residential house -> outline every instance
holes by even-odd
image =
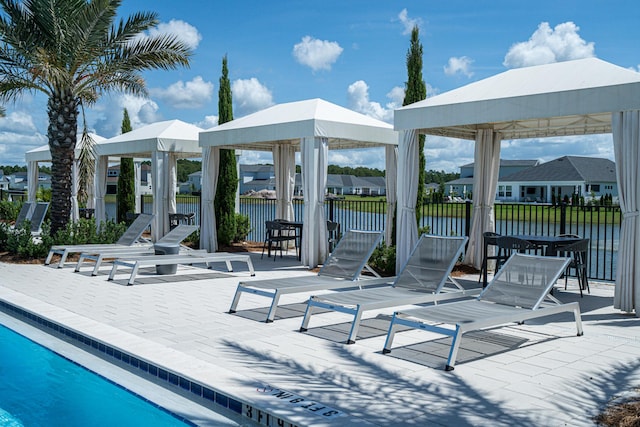
[[[8,189],[11,190],[22,191],[26,192],[28,187],[28,177],[27,172],[16,172],[12,174],[7,176],[8,184]],[[38,189],[51,189],[51,176],[48,174],[39,171],[38,176]]]
[[[141,167],[140,187],[139,185],[140,194],[145,195],[152,194],[152,174],[150,165],[143,163],[142,162]],[[117,194],[117,183],[120,170],[120,165],[118,164],[109,167],[107,171],[107,194]]]
[[[460,167],[460,178],[445,183],[445,194],[451,197],[460,197],[465,198],[473,192],[474,170],[475,163],[469,163]],[[509,160],[501,159],[499,169],[499,179],[505,176],[522,171],[535,166],[541,163],[537,160]]]
[[[604,195],[610,195],[616,200],[618,196],[615,162],[607,159],[575,156],[565,156],[500,178],[497,191],[496,200],[503,201],[534,202],[551,202],[553,194],[559,201],[566,196],[570,198],[574,195],[585,197],[587,201],[593,198],[598,199]]]
[[[5,191],[9,189],[9,179],[8,177],[4,175],[4,171],[1,168],[0,171],[0,190]]]

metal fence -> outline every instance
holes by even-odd
[[[590,239],[589,278],[611,281],[615,280],[620,227],[622,215],[618,206],[585,206],[538,204],[497,203],[494,207],[496,222],[496,232],[502,234],[558,235],[563,234],[577,234]],[[371,197],[360,200],[330,199],[325,202],[325,210],[326,218],[339,223],[343,231],[350,229],[373,230],[384,230],[386,223],[386,201],[382,198]],[[472,204],[468,203],[429,203],[424,206],[419,225],[423,231],[438,235],[469,235],[472,216]],[[240,213],[249,217],[251,226],[248,241],[263,241],[265,233],[265,221],[275,219],[276,200],[250,198],[240,198]],[[201,205],[199,196],[180,196],[177,201],[177,213],[196,213],[195,223],[200,225],[200,213]],[[300,199],[293,202],[295,220],[302,221],[304,204]],[[143,196],[143,212],[152,212],[152,196]]]

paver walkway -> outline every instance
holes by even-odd
[[[136,286],[125,286],[128,274],[107,283],[108,267],[94,278],[87,272],[73,273],[71,268],[57,269],[40,265],[0,264],[0,300],[16,305],[150,360],[173,371],[220,390],[301,425],[499,425],[593,425],[592,419],[615,394],[640,386],[640,319],[613,309],[613,284],[591,283],[591,294],[580,299],[576,289],[554,293],[562,301],[580,301],[585,335],[577,338],[571,314],[467,334],[463,340],[455,371],[442,371],[449,340],[423,331],[398,332],[391,355],[381,355],[390,311],[372,312],[364,322],[356,345],[345,345],[348,317],[335,312],[314,315],[308,334],[298,333],[307,295],[284,295],[275,323],[263,324],[268,301],[260,296],[244,295],[236,315],[227,314],[239,278],[253,280],[241,264],[233,274],[180,266],[178,276],[140,275]],[[260,260],[260,254],[252,254],[257,279],[313,274],[298,265],[293,257]],[[340,412],[342,416],[331,418],[264,392],[275,388],[315,401]]]

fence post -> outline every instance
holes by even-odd
[[[140,213],[145,213],[144,210],[144,196],[142,193],[140,196]]]
[[[471,210],[472,202],[468,200],[465,203],[465,222],[464,220],[465,228],[464,230],[465,236],[469,237],[470,235],[471,219]]]
[[[560,212],[560,234],[566,234],[566,224],[567,206],[566,202],[562,202],[560,206],[561,207]]]
[[[329,220],[333,222],[334,220],[334,200],[335,199],[331,198],[329,200]]]

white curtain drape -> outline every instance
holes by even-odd
[[[96,173],[94,179],[94,197],[95,217],[96,223],[99,227],[101,222],[106,221],[106,215],[105,202],[104,198],[106,193],[106,182],[108,166],[108,156],[99,156],[96,160],[96,165],[95,169]]]
[[[473,196],[473,206],[472,221],[468,245],[465,256],[464,263],[480,269],[483,261],[483,232],[488,231],[495,231],[494,207],[496,188],[499,174],[500,152],[501,135],[490,129],[479,129],[476,134],[474,161]]]
[[[328,139],[323,137],[307,137],[302,139],[301,150],[304,202],[304,214],[302,244],[302,263],[310,268],[314,268],[325,261],[328,254],[328,236],[324,206],[324,197],[327,179],[328,157]]]
[[[79,160],[74,160],[72,164],[72,170],[71,193],[71,207],[70,218],[72,222],[77,222],[79,218],[78,190],[79,170]]]
[[[400,271],[409,258],[410,254],[418,239],[418,233],[415,209],[417,195],[419,164],[419,146],[418,135],[415,130],[408,130],[400,133],[398,149],[397,198],[396,241],[396,272]]]
[[[386,194],[387,206],[385,230],[385,241],[387,246],[392,245],[392,235],[395,211],[397,200],[397,174],[398,152],[397,146],[385,146],[386,184]]]
[[[612,113],[612,128],[617,179],[620,206],[623,218],[621,226],[618,253],[618,259],[614,298],[614,308],[627,312],[635,311],[636,316],[640,316],[638,308],[640,307],[640,252],[638,244],[640,240],[640,223],[639,219],[640,197],[640,187],[638,183],[640,179],[640,110],[628,111]]]
[[[134,190],[135,198],[135,212],[140,214],[141,210],[141,161],[134,161],[134,178],[135,192]]]
[[[168,213],[177,213],[176,199],[177,179],[177,158],[174,153],[170,153],[168,159],[169,159],[168,168],[169,168],[168,173],[169,182],[168,183]],[[166,232],[170,231],[167,228]]]
[[[217,241],[216,222],[214,204],[216,190],[217,186],[219,166],[219,149],[214,147],[203,147],[201,200],[202,206],[200,232],[200,248],[205,249],[209,252],[215,252],[217,249]]]
[[[295,183],[295,149],[289,144],[275,144],[272,149],[274,164],[276,195],[277,200],[275,217],[279,219],[294,220],[294,213],[292,201]]]
[[[27,200],[30,202],[35,202],[37,194],[38,186],[38,175],[39,177],[38,168],[38,162],[34,161],[28,161],[27,164],[27,179],[28,191]]]
[[[154,217],[151,232],[152,241],[156,241],[163,236],[169,231],[168,208],[169,210],[169,185],[170,181],[169,172],[170,168],[169,165],[170,161],[168,152],[154,151],[151,156],[152,166],[153,211]]]

